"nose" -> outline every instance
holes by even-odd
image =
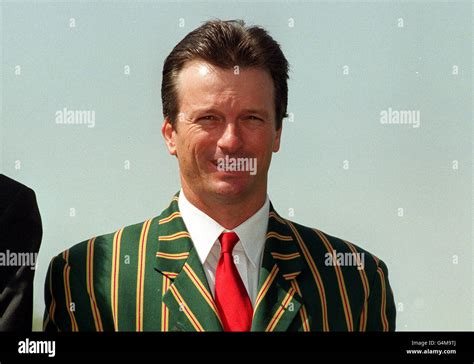
[[[239,127],[236,123],[232,122],[227,122],[222,134],[219,139],[217,145],[224,153],[228,154],[232,154],[239,150],[242,147],[243,143]]]

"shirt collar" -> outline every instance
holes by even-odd
[[[201,262],[205,262],[215,242],[223,231],[227,231],[224,227],[189,202],[181,188],[179,196],[178,203],[179,209],[184,222],[193,242]],[[245,253],[250,262],[256,267],[260,264],[260,257],[265,244],[270,202],[267,194],[265,202],[261,208],[253,215],[233,230],[239,237]]]

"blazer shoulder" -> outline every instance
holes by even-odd
[[[76,270],[85,267],[87,256],[91,254],[91,252],[101,261],[107,261],[112,259],[114,245],[119,244],[122,249],[126,249],[132,245],[136,245],[140,238],[141,232],[145,223],[148,221],[156,219],[158,217],[155,217],[148,220],[125,226],[113,232],[96,236],[78,243],[63,251],[53,258],[53,261],[62,261]]]
[[[302,225],[292,221],[286,220],[286,222],[292,225],[312,255],[329,254],[336,258],[339,257],[348,257],[349,255],[353,256],[357,259],[361,259],[361,263],[362,263],[366,272],[371,272],[375,273],[379,267],[386,270],[386,266],[384,262],[374,254],[368,251],[360,246],[349,241],[329,234],[321,230]]]

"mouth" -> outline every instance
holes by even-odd
[[[210,162],[213,166],[213,169],[220,173],[233,175],[240,174],[247,174],[252,171],[256,166],[256,158],[242,157],[228,157],[224,158],[219,158],[210,160]]]

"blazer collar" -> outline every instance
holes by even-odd
[[[200,260],[180,213],[178,205],[178,192],[173,198],[168,208],[164,210],[159,219],[158,249],[156,253],[155,268],[164,276],[162,301],[166,307],[162,307],[162,315],[166,316],[162,321],[168,323],[161,330],[166,331],[222,331],[222,327],[212,295]]]
[[[297,279],[304,268],[303,260],[300,254],[296,240],[290,228],[285,220],[279,216],[271,204],[270,208],[268,228],[264,254],[259,276],[259,292],[254,307],[254,315],[252,323],[252,331],[286,331],[293,320],[300,310],[303,302]]]
[[[167,330],[198,331],[222,331],[222,325],[200,260],[180,213],[178,205],[178,192],[173,198],[168,208],[163,211],[159,218],[158,248],[156,254],[155,269],[164,276],[162,301],[167,306],[162,309],[162,313],[172,316],[169,327],[161,328]],[[296,279],[303,269],[303,264],[294,235],[284,219],[280,218],[271,204],[262,265],[260,269],[258,294],[254,307],[252,331],[285,331],[299,311],[302,301]]]

